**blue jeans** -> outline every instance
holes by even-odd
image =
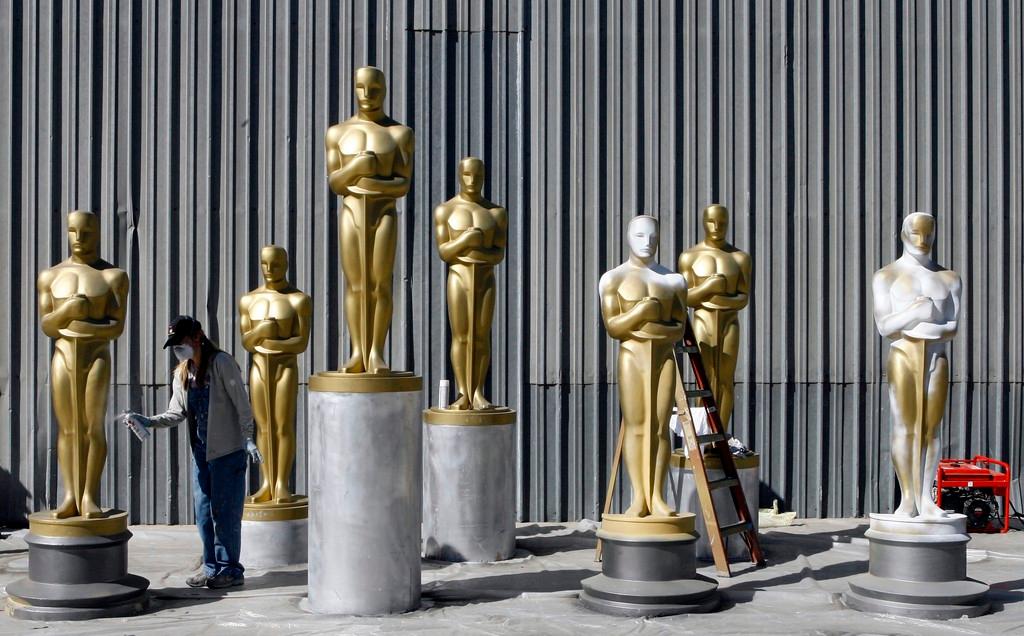
[[[205,458],[206,454],[205,444],[193,447],[193,497],[197,527],[203,543],[204,574],[211,577],[226,572],[235,578],[245,570],[239,561],[241,541],[241,522],[246,484],[247,453],[242,449],[208,462]]]

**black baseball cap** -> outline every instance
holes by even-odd
[[[173,319],[168,326],[167,332],[168,336],[163,346],[164,349],[181,343],[186,337],[190,337],[194,335],[202,329],[201,323],[190,316],[184,315],[179,315]]]

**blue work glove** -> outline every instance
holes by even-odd
[[[263,461],[263,457],[257,446],[252,439],[246,439],[245,450],[248,454],[252,463],[260,463]]]

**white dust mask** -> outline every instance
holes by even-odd
[[[179,345],[174,345],[172,348],[173,353],[179,361],[184,361],[192,358],[194,354],[194,351],[191,345],[187,344],[181,344]]]

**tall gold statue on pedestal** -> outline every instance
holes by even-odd
[[[676,371],[672,352],[674,344],[682,338],[686,316],[687,285],[683,276],[673,273],[656,262],[659,224],[654,217],[637,215],[628,225],[629,260],[603,275],[599,284],[602,316],[609,335],[620,342],[618,365],[618,381],[624,433],[623,457],[633,490],[632,502],[623,517],[668,517],[676,515],[662,497],[670,452],[668,426],[675,397]]]
[[[734,377],[739,349],[740,334],[738,312],[748,305],[751,281],[751,257],[726,241],[729,220],[728,209],[723,205],[713,204],[704,209],[703,216],[705,240],[680,254],[678,270],[686,279],[688,285],[687,302],[694,310],[693,328],[719,411],[723,428],[728,432],[734,403]]]
[[[100,223],[98,215],[85,211],[73,211],[68,216],[70,258],[38,275],[37,286],[43,333],[56,341],[51,366],[51,386],[53,406],[59,427],[58,461],[64,483],[65,498],[52,516],[59,519],[80,515],[88,519],[103,517],[99,502],[99,484],[106,458],[106,442],[104,428],[111,369],[109,343],[123,333],[129,282],[127,274],[99,257]]]
[[[384,72],[374,67],[362,67],[355,72],[355,89],[359,112],[347,121],[331,126],[326,133],[326,161],[330,190],[344,198],[339,220],[341,264],[345,280],[345,315],[351,339],[351,357],[341,370],[346,373],[388,374],[390,370],[383,357],[383,350],[392,319],[392,279],[397,238],[396,199],[407,194],[413,173],[414,131],[390,118],[383,110],[386,87]]]
[[[945,353],[945,343],[953,338],[957,332],[960,308],[961,281],[957,273],[940,266],[930,257],[936,229],[934,217],[924,213],[912,213],[904,221],[901,234],[904,250],[902,257],[875,272],[872,283],[875,322],[880,335],[892,339],[887,366],[891,411],[893,423],[891,452],[901,491],[900,503],[894,514],[907,517],[942,518],[948,515],[933,502],[931,488],[939,459],[939,426],[945,407],[948,391],[949,366]]]
[[[297,356],[306,350],[310,333],[312,307],[310,297],[293,286],[287,280],[288,256],[283,248],[269,244],[261,250],[261,268],[265,283],[243,296],[239,301],[240,325],[243,346],[254,355],[250,376],[250,392],[253,414],[257,427],[257,444],[264,459],[261,465],[261,485],[258,491],[247,499],[249,503],[291,503],[293,498],[289,483],[296,447],[295,415],[298,384]]]
[[[460,193],[437,207],[434,214],[435,237],[440,257],[449,265],[447,283],[448,311],[452,334],[451,360],[460,396],[449,408],[460,410],[483,410],[493,407],[483,394],[483,386],[490,363],[490,331],[494,309],[496,291],[494,269],[504,258],[507,239],[508,216],[506,209],[485,199],[481,194],[485,176],[483,161],[474,157],[466,157],[458,165]]]

